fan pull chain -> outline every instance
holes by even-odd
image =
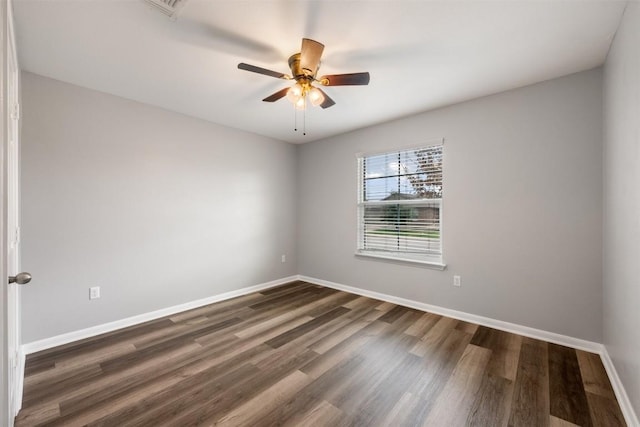
[[[303,111],[303,135],[307,136],[306,135],[306,107]]]
[[[297,131],[297,110],[294,105],[293,112],[294,110],[294,131],[298,132]]]

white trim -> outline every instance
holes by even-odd
[[[13,0],[8,0],[6,7],[6,33],[5,47],[8,47],[5,59],[5,70],[8,74],[4,76],[5,90],[5,121],[8,126],[3,130],[13,132],[9,137],[6,154],[8,159],[5,163],[8,167],[6,178],[9,188],[7,188],[8,211],[9,225],[12,229],[8,234],[13,240],[11,244],[16,248],[5,255],[10,274],[16,273],[20,271],[20,180],[20,94],[20,68],[15,37],[15,26],[13,12]],[[9,310],[13,318],[10,322],[9,343],[10,359],[14,364],[10,366],[9,383],[11,400],[8,404],[9,426],[14,426],[14,420],[22,406],[25,358],[21,348],[20,289],[13,286],[13,290],[8,290],[14,296],[8,300],[12,306]],[[11,252],[15,258],[11,261]]]
[[[512,333],[586,351],[600,354],[603,348],[602,344],[567,336],[555,333],[486,317],[419,302],[394,296],[336,283],[324,280],[301,275],[298,280],[320,285],[400,305],[477,324]]]
[[[405,145],[394,146],[393,148],[388,149],[384,149],[373,151],[359,151],[355,153],[357,158],[361,158],[367,156],[373,156],[387,153],[397,151],[407,151],[429,147],[435,146],[444,145],[445,141],[445,137],[438,137],[434,138],[430,138],[421,142],[412,143]]]
[[[433,207],[435,206],[440,207],[442,203],[442,198],[434,198],[432,199],[426,199],[404,200],[390,200],[368,201],[362,201],[358,203],[358,207],[371,206],[385,206],[401,204],[406,205],[416,206],[423,207]]]
[[[432,261],[428,261],[423,259],[414,259],[398,256],[377,254],[371,251],[367,252],[368,251],[358,250],[355,253],[356,256],[363,257],[367,257],[395,261],[403,263],[417,264],[422,267],[434,269],[442,271],[446,268],[446,264],[439,262]]]
[[[22,345],[22,354],[30,354],[72,342],[96,336],[105,333],[153,320],[210,304],[256,292],[298,280],[298,276],[291,276],[256,285],[247,287],[201,299],[169,307],[146,313],[111,322],[31,342]]]
[[[378,155],[367,153],[359,153],[357,160],[357,228],[356,255],[392,260],[397,260],[410,263],[414,262],[432,268],[442,270],[446,267],[443,261],[442,216],[443,198],[438,198],[407,200],[364,200],[366,178],[364,171],[365,160]],[[412,253],[398,249],[397,251],[377,251],[367,247],[366,241],[369,234],[366,230],[366,208],[371,207],[402,206],[404,205],[422,207],[435,207],[439,210],[438,225],[439,234],[437,239],[433,238],[425,239],[431,242],[436,240],[439,244],[438,257],[433,257],[432,250]],[[439,143],[406,149],[387,151],[378,154],[386,156],[392,154],[398,154],[398,162],[401,154],[417,150],[439,148],[444,160],[444,153],[442,149],[444,142],[444,138],[440,138]],[[397,175],[389,175],[389,177],[401,177],[399,165]],[[443,172],[442,165],[439,171]]]
[[[640,426],[640,422],[636,413],[635,412],[628,395],[609,355],[606,346],[603,344],[601,353],[600,353],[602,361],[610,381],[623,415],[628,426]]]

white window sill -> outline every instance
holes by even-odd
[[[355,255],[359,257],[374,258],[405,263],[418,264],[424,267],[443,271],[446,267],[446,264],[436,261],[420,260],[408,258],[404,258],[390,255],[378,254],[367,252],[362,252],[356,251]]]

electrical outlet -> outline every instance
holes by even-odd
[[[286,262],[286,255],[284,254],[282,255],[281,256],[281,262],[284,263]]]
[[[461,277],[458,275],[454,275],[453,278],[453,286],[460,287],[461,285]]]
[[[100,287],[98,286],[96,287],[91,287],[89,290],[89,299],[91,300],[100,298]]]

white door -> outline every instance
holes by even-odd
[[[13,37],[11,6],[10,2],[7,11],[8,18],[7,39],[7,80],[6,84],[7,108],[7,180],[7,272],[9,276],[16,276],[20,271],[20,263],[19,166],[19,128],[20,113],[19,102],[19,74]],[[21,341],[20,314],[20,283],[9,283],[7,291],[7,298],[8,360],[9,366],[8,381],[10,414],[16,415],[21,406],[22,389],[24,366],[24,359],[20,353]]]

